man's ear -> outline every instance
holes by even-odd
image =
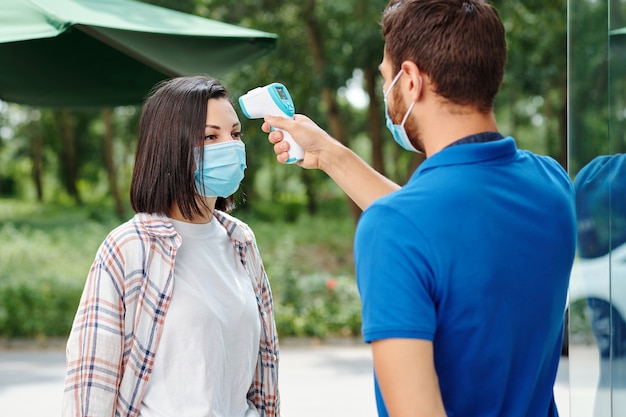
[[[423,84],[423,75],[418,66],[412,61],[406,59],[401,65],[401,70],[409,76],[408,91],[412,101],[417,101],[421,99],[424,91],[423,90],[425,86]]]

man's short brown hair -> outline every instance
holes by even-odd
[[[504,27],[495,8],[483,0],[391,0],[385,10],[382,23],[382,29],[386,51],[391,60],[395,72],[399,71],[401,63],[406,60],[413,61],[435,84],[435,93],[457,105],[471,105],[481,112],[486,113],[492,110],[495,97],[502,81],[506,59],[506,44]]]

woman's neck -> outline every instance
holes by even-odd
[[[173,219],[188,223],[201,224],[208,223],[212,220],[216,202],[217,198],[215,197],[205,197],[204,201],[198,202],[202,210],[202,214],[197,214],[191,219],[185,218],[182,214],[178,205],[179,204],[174,203],[170,212],[169,217]]]

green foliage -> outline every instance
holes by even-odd
[[[0,200],[0,240],[3,244],[0,253],[0,337],[31,337],[66,336],[77,307],[84,280],[97,248],[108,232],[114,221],[111,210],[104,209],[106,221],[101,218],[96,221],[93,214],[102,212],[102,207],[93,206],[80,209],[70,206],[41,205],[14,200]]]
[[[338,115],[345,136],[339,139],[351,144],[351,139],[369,131],[365,114],[353,108],[345,101],[330,111],[328,94],[324,100],[324,93],[335,95],[340,88],[344,88],[356,69],[368,68],[375,71],[382,58],[383,45],[379,22],[386,1],[337,0],[321,0],[300,2],[241,0],[198,0],[197,13],[205,17],[278,34],[278,44],[274,52],[223,77],[233,97],[237,97],[251,88],[273,82],[282,82],[288,87],[298,113],[305,114],[325,129],[329,130],[332,123],[328,114]],[[259,165],[270,161],[274,164],[275,158],[264,134],[259,129],[260,123],[243,119],[242,123],[247,137],[252,139],[246,141],[248,153],[258,156],[252,162],[246,175],[253,183],[255,175],[260,175]],[[274,180],[281,186],[284,181],[297,182],[304,185],[298,193],[308,200],[305,206],[309,212],[314,212],[317,189],[328,179],[316,172],[303,172],[299,170],[289,170]],[[380,126],[384,127],[383,112],[379,112]],[[268,159],[259,159],[258,155],[266,155],[270,152]],[[273,194],[271,200],[277,200]]]
[[[281,337],[290,336],[310,336],[322,338],[330,336],[355,336],[360,334],[361,318],[361,312],[359,298],[354,279],[346,276],[332,277],[326,274],[295,277],[291,274],[283,285],[277,286],[282,291],[275,295],[275,307],[278,332]]]
[[[0,200],[0,239],[3,243],[3,249],[0,253],[0,284],[10,284],[51,280],[67,282],[73,282],[84,277],[94,257],[97,248],[108,232],[113,221],[111,211],[95,206],[82,209],[64,206],[46,206]],[[100,216],[103,212],[108,215],[108,222],[102,222]]]
[[[37,280],[10,284],[0,285],[0,336],[11,338],[41,338],[59,336],[67,336],[71,327],[73,317],[76,310],[82,289],[82,285],[65,283],[55,280]]]
[[[277,81],[288,86],[298,111],[307,115],[326,130],[330,128],[329,114],[337,114],[347,143],[368,161],[381,154],[384,166],[380,170],[397,183],[404,183],[415,165],[408,154],[397,147],[384,127],[379,75],[370,87],[378,106],[379,127],[384,138],[382,148],[374,151],[369,124],[372,117],[366,109],[355,109],[341,94],[356,72],[376,74],[384,50],[379,24],[387,0],[313,0],[298,2],[274,0],[144,0],[150,3],[242,26],[278,34],[278,45],[272,53],[223,77],[237,109],[236,97],[254,87]],[[77,204],[98,197],[111,198],[110,174],[116,173],[122,201],[128,190],[133,158],[138,114],[137,108],[116,108],[112,127],[115,135],[112,172],[107,173],[103,158],[104,124],[101,111],[75,111],[71,114],[50,110],[0,103],[0,195],[58,203],[71,199]],[[501,1],[495,2],[506,28],[510,53],[504,83],[496,104],[500,130],[514,135],[522,148],[564,159],[566,127],[566,0]],[[248,161],[244,187],[248,199],[270,205],[277,201],[291,201],[291,219],[306,211],[313,214],[321,194],[331,181],[320,172],[280,167],[265,134],[260,129],[260,122],[242,118]],[[572,140],[571,165],[578,166],[585,162],[581,155],[596,155],[591,150],[606,150],[607,128],[601,121],[609,114],[605,94],[581,81],[582,89],[573,89],[573,111],[582,116],[570,119]],[[599,24],[608,12],[596,2],[573,2],[572,41],[580,52],[580,65],[572,67],[582,79],[606,87],[602,43],[606,40],[606,29]],[[328,110],[324,92],[337,96],[337,109]],[[626,124],[623,111],[616,107],[616,123]],[[612,9],[611,18],[619,25],[624,14]],[[41,182],[37,188],[34,184],[35,172],[40,172]],[[590,110],[582,107],[590,102]]]
[[[68,115],[50,110],[0,103],[0,196],[24,199],[23,203],[0,199],[0,238],[4,242],[0,256],[0,300],[21,300],[21,312],[28,311],[26,293],[42,290],[35,300],[46,300],[45,288],[53,288],[52,293],[71,297],[73,285],[81,286],[99,242],[120,219],[115,219],[102,149],[105,126],[100,112],[86,111]],[[625,131],[624,95],[610,91],[623,91],[624,53],[608,61],[608,51],[623,52],[618,42],[607,42],[607,15],[611,18],[611,29],[626,26],[626,13],[613,3],[610,13],[602,1],[572,1],[569,28],[566,0],[495,0],[506,29],[509,55],[504,82],[495,106],[501,131],[515,135],[522,148],[564,159],[566,133],[570,138],[570,169],[574,173],[595,155],[626,149],[624,136],[610,142],[607,118],[611,118],[613,132]],[[284,335],[345,333],[356,328],[347,317],[341,326],[318,324],[349,316],[359,307],[354,293],[351,247],[354,222],[342,193],[323,173],[279,165],[258,121],[242,119],[249,164],[236,215],[249,222],[255,231],[275,293],[280,332]],[[357,70],[375,72],[383,53],[379,22],[387,0],[315,0],[296,2],[273,0],[148,0],[151,3],[279,35],[276,51],[223,77],[237,108],[236,97],[253,87],[277,81],[288,85],[298,112],[306,114],[324,128],[329,129],[328,110],[321,94],[324,87],[339,93]],[[116,108],[114,120],[114,161],[122,196],[128,193],[139,111],[135,108]],[[368,162],[373,156],[368,109],[355,109],[339,94],[339,118],[352,148]],[[411,154],[401,151],[390,138],[382,145],[386,175],[402,184],[409,174]],[[33,181],[39,149],[43,196],[41,205],[32,204],[38,194]],[[575,52],[570,58],[570,89],[566,84],[566,53],[567,29]],[[22,335],[37,333],[42,326],[25,321]],[[310,36],[318,35],[322,51],[313,50]],[[333,277],[338,282],[333,293],[324,285]],[[332,314],[336,297],[346,310]],[[72,129],[75,147],[68,146],[66,133]],[[7,316],[8,301],[1,301],[0,310]],[[569,96],[569,127],[565,115]],[[380,96],[380,84],[373,87]],[[82,201],[82,209],[72,206]]]
[[[592,333],[590,322],[591,322],[587,305],[586,300],[580,298],[569,305],[569,330],[572,335],[576,337],[583,337],[580,335],[591,335]]]
[[[599,1],[570,1],[568,35],[569,33],[569,116],[570,172],[573,176],[592,159],[598,155],[602,155],[626,152],[626,94],[626,35],[613,36],[612,31],[626,26],[626,4],[622,1],[603,2]]]
[[[569,345],[592,345],[596,343],[591,325],[591,320],[589,308],[585,299],[578,299],[570,304],[568,310],[568,329]]]
[[[0,253],[0,338],[41,338],[67,335],[77,308],[85,279],[98,247],[110,230],[119,224],[110,207],[91,203],[78,208],[71,205],[35,204],[16,200],[0,199],[0,239],[3,243]],[[317,217],[300,216],[294,219],[289,216],[289,203],[275,203],[273,216],[269,215],[270,205],[265,205],[262,212],[251,207],[232,213],[249,224],[254,230],[273,292],[278,330],[281,336],[313,336],[318,337],[358,335],[360,330],[360,303],[355,284],[352,257],[353,221],[341,199],[327,201]]]
[[[248,223],[254,230],[268,276],[272,287],[279,336],[312,336],[322,338],[332,336],[354,336],[360,334],[360,302],[355,283],[352,253],[352,242],[354,234],[354,224],[342,201],[332,201],[322,206],[327,210],[314,217],[303,215],[292,221],[284,221],[283,205],[275,204],[273,218],[264,221],[266,214],[255,211],[243,213],[237,216]]]
[[[514,135],[521,148],[552,156],[565,166],[567,158],[566,146],[567,126],[566,113],[567,101],[567,2],[563,0],[539,0],[509,1],[499,0],[493,2],[498,10],[506,30],[507,42],[507,65],[501,90],[496,99],[496,108],[500,130],[508,134]]]

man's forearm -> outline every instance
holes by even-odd
[[[353,151],[339,143],[331,145],[334,148],[320,155],[320,169],[327,173],[350,198],[364,211],[374,200],[397,190],[401,187],[375,170],[362,159]]]

